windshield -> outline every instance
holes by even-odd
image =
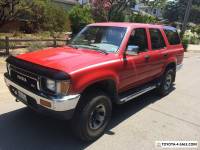
[[[126,32],[126,28],[122,27],[118,27],[102,26],[87,26],[76,36],[72,40],[70,43],[71,46],[74,46],[78,48],[86,48],[94,50],[98,50],[103,51],[107,53],[114,52],[116,52],[119,48]]]

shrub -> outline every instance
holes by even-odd
[[[187,39],[190,45],[191,44],[199,44],[199,36],[195,31],[194,34],[191,30],[187,30],[184,35],[183,38],[183,39]]]
[[[88,6],[82,6],[78,5],[76,6],[75,6],[71,9],[69,13],[69,17],[71,22],[71,27],[74,34],[78,33],[82,28],[88,24],[92,23],[95,21],[92,18],[91,8]]]
[[[198,36],[199,41],[200,39],[200,25],[197,25],[193,27],[192,26],[191,31],[192,33],[196,33]]]
[[[137,14],[133,14],[129,16],[128,17],[128,21],[132,22],[143,23],[154,23],[158,22],[157,18],[153,16],[146,14],[139,13]]]
[[[45,31],[57,32],[70,31],[70,27],[69,23],[70,25],[69,17],[67,13],[63,8],[56,5],[52,5],[52,3],[48,3],[47,2],[46,7],[44,11],[44,19],[43,26]]]
[[[182,44],[184,48],[184,49],[186,52],[188,47],[189,41],[189,39],[184,36],[182,40]]]
[[[126,13],[131,11],[132,13],[131,7],[135,4],[135,0],[123,0],[125,1],[119,0],[92,0],[91,3],[92,12],[94,20],[97,22],[106,22],[110,21],[119,22],[123,22],[125,19],[125,15]]]
[[[199,40],[197,35],[196,34],[190,38],[190,44],[199,44]]]
[[[25,21],[21,28],[21,30],[27,33],[31,33],[39,31],[46,31],[55,32],[70,31],[70,25],[69,17],[65,9],[61,7],[60,7],[56,4],[52,2],[49,0],[35,0],[31,2],[33,3],[29,9],[24,9],[20,10],[20,15],[22,19],[23,17]]]
[[[25,7],[21,7],[21,9],[19,11],[19,18],[23,18],[25,20],[21,26],[20,30],[26,33],[31,33],[36,32],[40,30],[42,30],[42,25],[44,21],[44,11],[46,4],[47,1],[45,0],[35,0],[33,1],[21,0],[21,5],[24,6],[29,7],[29,9],[22,9]]]

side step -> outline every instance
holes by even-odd
[[[126,93],[124,93],[124,94],[120,96],[120,102],[123,103],[124,103],[133,99],[139,96],[152,90],[156,88],[158,86],[154,85],[149,85],[151,86],[146,86],[142,88],[131,91],[133,92],[130,91]]]

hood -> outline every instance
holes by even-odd
[[[110,54],[106,55],[102,53],[95,51],[87,49],[77,49],[69,47],[65,46],[67,47],[51,48],[46,49],[19,55],[18,54],[17,58],[33,63],[46,67],[56,69],[71,74],[69,73],[75,71],[78,69],[90,66],[91,65],[107,61],[111,60],[114,56],[117,57],[113,54]]]

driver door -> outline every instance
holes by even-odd
[[[138,50],[137,55],[130,55],[126,54],[126,58],[124,68],[125,66],[125,71],[126,75],[123,76],[127,77],[124,79],[125,83],[124,87],[126,87],[125,89],[137,86],[146,82],[148,82],[149,75],[149,71],[151,66],[149,66],[150,57],[149,56],[149,46],[147,36],[147,29],[145,28],[135,28],[132,32],[128,42],[127,48],[129,46],[138,46]]]

